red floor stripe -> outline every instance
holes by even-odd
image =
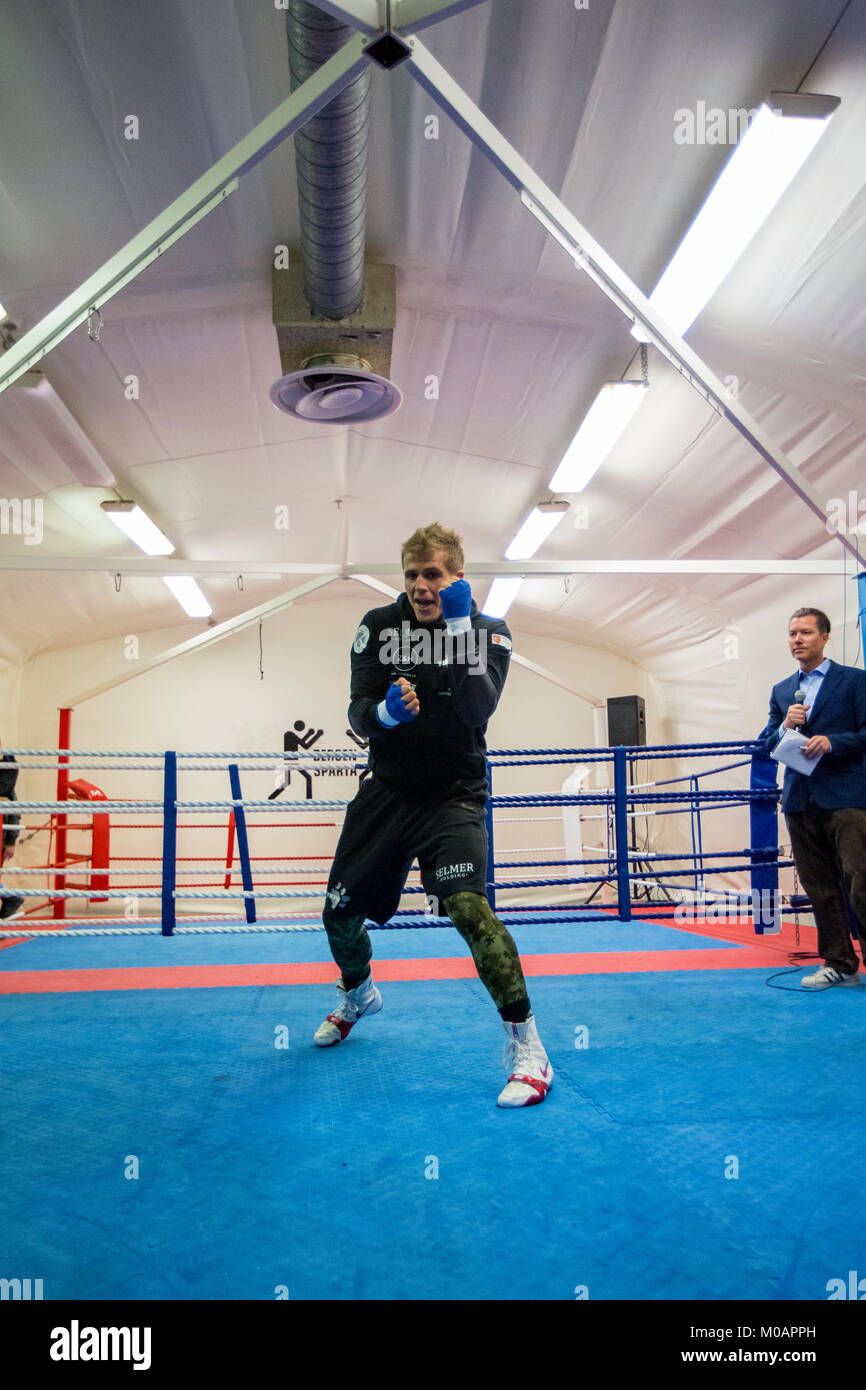
[[[293,985],[334,982],[337,971],[333,962],[287,963],[276,962],[203,966],[175,966],[15,972],[0,972],[0,994],[21,994]],[[758,968],[781,965],[780,951],[759,947],[741,949],[537,954],[520,957],[526,977],[686,970]],[[377,981],[476,978],[474,962],[466,957],[374,961],[374,976]]]

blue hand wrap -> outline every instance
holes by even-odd
[[[471,587],[467,581],[459,579],[439,591],[443,615],[448,633],[452,635],[468,631],[471,627],[471,615],[472,598]]]
[[[443,617],[448,621],[449,619],[469,617],[471,613],[472,595],[470,584],[462,579],[458,579],[439,591]]]
[[[386,698],[377,707],[377,716],[381,724],[386,727],[392,727],[400,722],[409,722],[416,717],[414,713],[410,712],[403,701],[403,687],[393,682],[387,691]]]

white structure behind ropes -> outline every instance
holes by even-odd
[[[348,651],[360,615],[400,587],[399,542],[435,518],[464,535],[468,577],[481,604],[494,577],[525,576],[507,615],[517,658],[487,738],[491,747],[592,746],[605,742],[604,700],[629,693],[646,699],[649,744],[749,739],[764,725],[770,685],[789,671],[786,620],[799,605],[821,606],[832,618],[831,657],[860,665],[856,577],[866,536],[866,411],[862,132],[866,115],[866,0],[728,0],[595,0],[584,10],[566,0],[322,1],[318,8],[354,22],[344,55],[290,97],[284,11],[275,6],[189,0],[155,11],[93,3],[4,7],[3,152],[0,395],[0,737],[7,746],[56,747],[58,707],[73,705],[72,744],[81,748],[276,749],[296,718],[325,733],[319,745],[347,748]],[[272,278],[280,247],[297,261],[301,245],[293,138],[310,102],[366,68],[371,71],[365,264],[395,268],[396,309],[388,375],[403,403],[385,418],[349,423],[294,418],[275,409],[268,393],[285,368],[272,315]],[[822,136],[685,334],[667,324],[652,294],[731,156],[740,117],[781,92],[783,113],[808,93],[825,95]],[[645,390],[629,422],[586,481],[558,469],[605,385],[643,379],[637,336],[648,340]],[[176,549],[146,558],[100,503],[136,502]],[[497,849],[563,845],[563,821],[503,824]],[[730,810],[704,817],[705,847],[745,847],[748,813]],[[497,793],[558,790],[563,768],[500,772]],[[182,616],[164,577],[193,577],[213,612],[209,619]],[[505,559],[510,543],[535,508],[548,534],[530,559]],[[640,820],[640,846],[687,846],[684,823]],[[157,795],[152,773],[105,775],[109,797]],[[399,63],[387,70],[364,54],[390,20]],[[30,774],[20,796],[52,798],[52,773]],[[190,774],[183,796],[219,796],[210,774]],[[245,796],[268,795],[273,772],[245,773]],[[641,781],[683,770],[659,761],[641,765]],[[582,844],[602,843],[599,824],[583,823]],[[257,852],[288,852],[280,831]],[[20,863],[38,861],[38,839],[21,849]]]

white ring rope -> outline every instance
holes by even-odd
[[[120,763],[113,765],[81,763],[77,764],[40,762],[34,763],[22,763],[4,762],[5,769],[27,772],[34,770],[53,770],[77,773],[84,771],[121,771],[140,770],[155,773],[162,772],[151,764],[143,763]],[[296,762],[287,758],[271,764],[274,771],[291,771],[304,768],[329,769],[329,763]],[[209,763],[178,766],[178,772],[227,772],[227,767],[215,767]],[[353,775],[366,769],[369,764],[359,763],[349,769]],[[268,772],[268,767],[246,769],[251,772]],[[333,764],[334,768],[346,769],[347,763]]]
[[[14,806],[14,812],[50,811],[65,814],[154,814],[164,812],[164,803],[158,800],[126,801],[88,801],[70,800],[53,802],[19,801],[10,804]],[[175,809],[179,813],[186,811],[219,811],[240,809],[273,812],[278,804],[272,800],[252,801],[242,799],[211,801],[175,801]],[[350,803],[336,800],[318,801],[280,801],[279,810],[308,811],[346,809]]]
[[[0,938],[73,937],[128,935],[133,934],[162,935],[161,925],[144,927],[52,928],[29,930],[23,927],[19,930],[9,929],[0,930]],[[325,932],[324,924],[287,924],[243,923],[194,926],[176,926],[171,934],[234,934],[300,932]],[[437,919],[429,919],[419,922],[406,923],[404,929],[416,929],[420,927],[441,927],[442,923]]]
[[[127,935],[132,934],[162,935],[162,927],[158,925],[143,927],[65,928],[50,928],[31,930],[0,930],[0,938],[56,936],[66,937]],[[272,933],[298,931],[325,931],[324,926],[294,924],[276,925],[258,923],[250,924],[245,923],[236,925],[190,926],[176,926],[172,934],[252,933],[257,932]]]
[[[165,751],[136,750],[50,749],[24,749],[6,748],[5,752],[15,756],[57,757],[64,758],[93,757],[99,759],[127,759],[135,757],[154,759],[164,759]],[[270,760],[284,762],[291,760],[294,755],[284,750],[276,752],[261,751],[257,752],[196,752],[178,751],[175,756],[180,760],[200,758],[206,760],[224,759],[228,761],[251,760]],[[360,759],[360,754],[351,750],[322,750],[308,749],[304,756],[314,760]],[[68,768],[74,764],[65,762],[61,765]]]
[[[53,865],[42,868],[16,868],[11,865],[4,866],[4,878],[9,874],[24,875],[45,875],[56,877],[79,873],[88,876],[152,876],[159,873],[157,867],[137,869],[117,869],[112,866],[87,866],[79,864],[68,868],[60,869]],[[176,869],[176,876],[202,874],[222,876],[228,874],[238,877],[242,871],[236,860],[233,867]],[[299,874],[324,873],[326,866],[305,868],[255,868],[252,875]]]
[[[170,895],[175,899],[220,899],[245,897],[266,899],[303,898],[316,898],[324,895],[324,889],[250,890],[223,888],[181,892],[176,890]],[[89,897],[99,900],[138,898],[145,899],[162,899],[163,893],[161,889],[138,889],[133,885],[126,891],[114,891],[84,885],[77,890],[50,890],[51,899],[63,899]],[[43,898],[47,896],[44,890],[20,888],[6,891],[0,897],[30,897]],[[66,876],[75,870],[66,870]]]

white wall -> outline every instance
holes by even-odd
[[[18,736],[18,720],[22,674],[22,668],[12,666],[4,662],[0,662],[0,714],[0,742],[7,747],[15,746]]]

